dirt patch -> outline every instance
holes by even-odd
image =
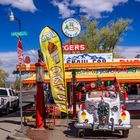
[[[33,140],[44,140],[48,139],[48,130],[47,129],[43,130],[37,130],[30,128],[27,130],[26,136],[27,134],[27,137]]]

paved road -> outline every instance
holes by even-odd
[[[15,130],[19,130],[20,128],[21,121],[20,116],[20,110],[16,112],[12,112],[12,110],[9,115],[0,114],[0,140],[5,140],[5,138]],[[27,108],[25,107],[29,105],[33,102],[33,93],[24,93],[23,96],[23,108]],[[24,112],[23,113],[24,115]]]
[[[7,136],[15,130],[19,130],[20,128],[20,117],[18,116],[20,116],[19,112],[15,112],[17,113],[10,113],[9,115],[5,116],[1,116],[0,119],[0,140],[5,140]]]
[[[140,140],[140,119],[132,119],[132,124],[134,125],[133,129],[130,130],[130,133],[128,138],[122,138],[120,134],[110,134],[106,132],[93,134],[92,132],[89,132],[85,134],[87,135],[82,138],[78,138],[77,135],[77,129],[75,129],[72,121],[68,121],[69,123],[68,122],[67,124],[67,120],[60,120],[60,119],[56,122],[57,124],[54,130],[47,130],[41,131],[33,130],[29,129],[28,134],[29,137],[34,140],[66,140],[76,140],[74,139],[82,140],[84,139],[89,140],[93,139],[100,140],[117,140],[115,139],[122,140]],[[68,124],[70,125],[67,125]]]
[[[106,140],[113,140],[117,139],[126,140],[140,140],[140,118],[138,119],[132,119],[131,121],[133,125],[133,129],[130,130],[130,133],[128,138],[126,139],[120,137],[120,134],[114,134],[102,133],[93,135],[91,132],[85,134],[87,135],[83,138],[78,138],[77,135],[77,129],[75,129],[73,125],[73,121],[69,120],[67,124],[67,120],[63,119],[63,120],[60,119],[56,120],[56,126],[54,130],[48,130],[48,129],[41,131],[29,129],[28,132],[29,139],[30,138],[34,140],[56,140],[56,136],[57,136],[57,140],[67,140],[71,139],[72,140],[77,139],[81,140],[84,139],[91,140],[89,139]],[[7,116],[0,117],[0,140],[5,140],[6,137],[12,132],[16,129],[17,130],[21,129],[20,128],[20,113],[18,112],[14,112],[16,113],[12,113]]]
[[[29,129],[28,132],[28,136],[34,140],[67,140],[71,139],[72,140],[77,139],[81,140],[84,139],[91,140],[89,139],[106,140],[114,140],[118,139],[125,140],[140,140],[140,117],[137,119],[132,119],[131,121],[133,125],[133,129],[131,130],[130,131],[129,137],[126,139],[120,137],[119,134],[115,134],[111,135],[112,134],[104,133],[98,134],[98,133],[94,135],[90,133],[86,133],[86,136],[83,138],[77,138],[77,130],[73,127],[73,123],[70,119],[67,124],[67,121],[63,119],[63,120],[60,119],[56,121],[57,125],[54,130],[46,130],[40,131]],[[6,137],[12,132],[16,129],[17,130],[21,129],[20,128],[20,112],[18,111],[16,112],[8,114],[10,115],[0,117],[0,140],[5,140]],[[24,105],[26,105],[32,101],[33,101],[33,94],[25,94],[23,99]]]

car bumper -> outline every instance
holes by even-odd
[[[75,127],[79,129],[86,129],[101,130],[111,131],[118,130],[122,130],[131,129],[132,127],[132,125],[131,124],[121,125],[110,125],[112,124],[108,125],[104,125],[96,124],[80,123],[75,123]]]

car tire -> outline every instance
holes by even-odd
[[[122,132],[123,138],[127,138],[129,134],[129,130],[123,130]]]
[[[84,137],[85,133],[86,132],[82,129],[79,129],[78,132],[78,137],[81,137],[79,138]]]
[[[18,100],[15,107],[14,106],[13,111],[17,111],[19,108],[19,100]]]
[[[5,113],[8,115],[10,111],[9,102],[6,107]]]

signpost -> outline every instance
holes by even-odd
[[[78,36],[81,30],[81,28],[80,24],[76,19],[72,18],[69,18],[65,20],[62,25],[62,30],[65,35],[70,38],[72,38]]]
[[[75,19],[73,18],[69,18],[65,20],[62,25],[62,30],[65,36],[69,37],[70,39],[70,44],[64,47],[63,49],[65,49],[69,51],[70,51],[71,55],[74,50],[76,50],[77,51],[81,49],[85,49],[85,45],[84,47],[79,45],[73,45],[72,42],[73,37],[74,37],[78,36],[81,30],[81,28],[80,23]],[[73,95],[73,118],[76,118],[76,88],[74,83],[72,81],[73,85],[72,83]],[[76,80],[75,77],[74,73],[75,73],[73,70],[73,75],[72,80]]]
[[[18,50],[18,60],[20,67],[19,68],[19,72],[20,86],[20,110],[21,124],[21,128],[20,130],[22,133],[23,129],[23,110],[22,95],[22,87],[21,74],[22,74],[21,71],[21,65],[23,62],[23,56],[22,43],[21,36],[27,36],[27,32],[25,31],[21,31],[21,24],[20,20],[19,20],[16,18],[18,20],[19,24],[19,32],[13,32],[12,31],[11,36],[16,36],[18,39],[18,48],[17,46]]]

